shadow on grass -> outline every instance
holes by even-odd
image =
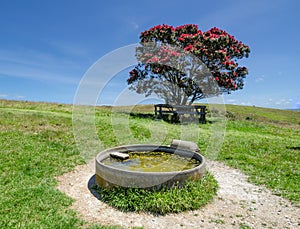
[[[157,118],[154,114],[146,113],[135,113],[131,112],[130,115],[131,117],[136,118],[151,119],[157,119]]]
[[[101,201],[101,195],[98,193],[96,188],[97,188],[96,182],[95,179],[95,175],[94,175],[89,179],[88,184],[88,188],[92,195],[96,198]]]
[[[149,119],[159,121],[164,121],[171,124],[180,124],[179,118],[178,120],[177,118],[170,116],[172,115],[163,115],[163,117],[162,118],[158,118],[158,116],[154,114],[146,113],[135,113],[131,112],[130,115],[131,117],[136,118],[145,119]]]
[[[134,118],[146,119],[157,120],[162,120],[168,123],[173,124],[183,124],[198,123],[203,124],[208,123],[212,123],[212,121],[204,120],[206,121],[200,121],[196,118],[192,117],[192,118],[187,117],[183,117],[179,118],[178,116],[170,115],[162,115],[162,118],[158,118],[157,115],[148,113],[135,113],[131,112],[129,115]]]
[[[191,117],[186,117],[182,116],[180,117],[175,115],[167,114],[163,114],[161,118],[160,119],[157,115],[150,113],[146,113],[126,112],[122,111],[124,112],[119,112],[128,115],[133,118],[141,119],[145,119],[159,121],[164,121],[171,124],[185,124],[183,125],[189,124],[193,124],[197,123],[202,124],[210,123],[210,124],[214,122],[215,121],[205,120],[200,120],[199,118]]]
[[[300,146],[297,146],[293,147],[285,147],[288,149],[296,150],[300,150]]]

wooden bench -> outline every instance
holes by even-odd
[[[155,114],[158,119],[163,119],[169,116],[170,115],[172,115],[172,121],[178,121],[182,119],[184,115],[188,115],[191,117],[198,116],[199,122],[202,123],[206,123],[206,106],[195,105],[191,106],[176,105],[164,104],[155,104],[154,107]]]

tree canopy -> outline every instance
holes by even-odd
[[[140,94],[144,94],[148,96],[154,93],[161,98],[165,99],[166,103],[184,105],[192,104],[193,102],[206,97],[226,92],[227,93],[237,90],[242,89],[244,85],[244,79],[248,73],[248,68],[238,65],[238,60],[248,56],[251,48],[236,39],[225,31],[215,27],[205,32],[200,31],[197,25],[189,24],[176,27],[165,25],[158,25],[147,30],[141,33],[140,38],[140,46],[136,48],[136,57],[138,61],[138,65],[131,70],[127,82],[130,86],[130,89],[135,91]]]

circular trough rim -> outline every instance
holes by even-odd
[[[204,156],[199,153],[192,151],[184,149],[178,148],[174,148],[169,146],[165,146],[150,144],[133,144],[131,145],[124,145],[111,148],[104,150],[97,154],[96,159],[95,157],[96,164],[98,164],[104,167],[108,167],[109,169],[116,170],[120,172],[131,174],[139,174],[148,176],[153,175],[163,174],[168,175],[173,175],[190,173],[197,170],[204,169],[205,169],[206,163]],[[107,165],[101,162],[108,157],[109,157],[109,153],[112,152],[119,150],[123,150],[123,152],[130,151],[130,148],[135,148],[133,147],[144,148],[142,147],[147,148],[146,147],[154,149],[164,149],[171,150],[175,151],[172,153],[183,153],[181,154],[188,153],[193,155],[193,156],[188,158],[193,158],[194,155],[195,155],[201,159],[196,158],[196,160],[200,161],[199,165],[193,168],[184,170],[180,170],[169,172],[152,172],[134,171],[126,170]],[[100,160],[99,159],[103,154],[107,154],[107,155]],[[132,150],[132,152],[138,152],[138,150]],[[148,150],[143,150],[146,151]]]

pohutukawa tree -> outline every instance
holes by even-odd
[[[248,73],[248,69],[245,67],[238,66],[237,60],[248,56],[250,52],[249,47],[236,39],[231,35],[226,32],[215,27],[205,32],[200,31],[197,25],[188,24],[186,25],[175,27],[167,25],[158,25],[141,33],[140,38],[140,46],[136,48],[136,56],[139,64],[129,72],[130,76],[127,80],[131,90],[135,90],[138,94],[144,94],[148,96],[154,93],[161,98],[165,99],[166,103],[180,105],[190,105],[194,102],[203,98],[223,93],[230,93],[235,90],[242,89],[244,84],[244,79]]]

